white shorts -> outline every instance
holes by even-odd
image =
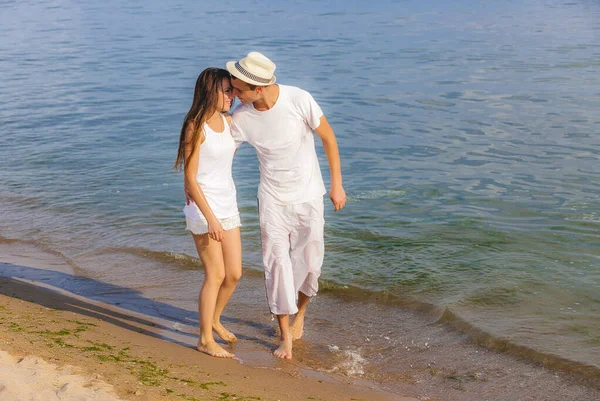
[[[322,197],[309,202],[293,205],[280,205],[262,200],[259,203],[259,215],[261,231],[262,249],[267,297],[271,313],[278,315],[293,314],[297,313],[297,293],[301,292],[310,297],[316,295],[318,290],[318,279],[320,275],[324,256],[324,203]]]
[[[195,204],[190,203],[190,205],[186,205],[183,210],[186,217],[186,229],[196,235],[202,235],[208,233],[208,223]],[[218,219],[221,224],[222,228],[226,231],[241,227],[240,215],[238,214],[233,216],[221,219]]]

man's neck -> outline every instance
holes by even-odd
[[[266,111],[272,108],[276,103],[279,97],[280,90],[279,85],[275,84],[267,86],[263,90],[263,96],[261,99],[254,102],[253,103],[254,108],[258,111]]]

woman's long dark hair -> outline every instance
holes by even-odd
[[[197,150],[202,131],[203,125],[209,117],[211,117],[218,108],[218,93],[222,88],[222,83],[224,78],[230,79],[230,74],[227,70],[216,68],[206,68],[199,76],[196,82],[192,105],[185,117],[181,129],[177,157],[173,168],[178,171],[182,170],[188,162],[191,157]],[[193,135],[186,140],[186,134],[190,124],[193,129]],[[192,149],[187,159],[185,156],[186,148],[191,145]]]

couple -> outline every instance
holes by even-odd
[[[258,190],[259,213],[266,291],[270,310],[278,319],[281,343],[273,355],[283,359],[292,359],[292,341],[302,337],[306,309],[309,299],[317,293],[319,276],[324,255],[324,209],[323,196],[326,192],[315,149],[313,131],[321,138],[331,173],[330,197],[336,212],[345,206],[346,196],[343,188],[338,148],[335,136],[319,106],[308,92],[295,87],[275,84],[275,64],[261,53],[252,52],[237,62],[227,62],[226,69],[208,68],[201,73],[196,83],[192,105],[183,122],[175,167],[184,169],[187,203],[184,209],[188,230],[192,233],[199,256],[205,268],[205,278],[199,297],[200,334],[197,349],[212,356],[230,358],[234,356],[214,341],[213,330],[226,342],[236,342],[236,336],[222,326],[220,317],[242,274],[240,220],[236,199],[236,191],[232,176],[232,159],[241,142],[247,142],[256,148],[260,164],[260,182]],[[229,112],[235,96],[243,103],[229,116]],[[291,326],[290,315],[295,315]]]

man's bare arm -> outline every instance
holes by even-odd
[[[315,133],[321,138],[329,166],[331,178],[331,184],[329,196],[334,206],[335,211],[341,210],[346,205],[346,194],[342,182],[341,166],[338,146],[336,137],[324,114],[320,119],[320,125],[315,129]]]

